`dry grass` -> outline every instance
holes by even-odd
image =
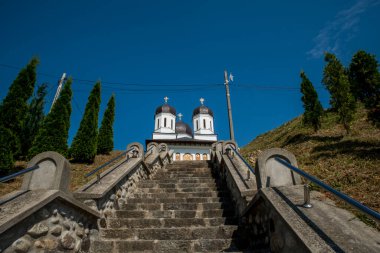
[[[84,177],[87,173],[108,161],[122,153],[124,151],[113,151],[108,155],[97,155],[93,164],[89,164],[75,163],[71,163],[71,175],[70,188],[72,192],[76,190],[96,176],[96,174],[88,178]],[[22,175],[12,180],[5,183],[0,183],[0,197],[5,195],[13,191],[20,189],[22,181]],[[27,167],[27,163],[23,161],[18,161],[20,162],[16,162],[16,166],[19,170]],[[111,164],[105,167],[101,171],[108,169]],[[116,163],[117,161],[113,162]]]
[[[374,127],[367,120],[366,112],[360,105],[351,126],[351,133],[347,135],[343,127],[336,123],[337,115],[331,112],[327,112],[323,118],[322,127],[316,134],[310,129],[302,126],[301,116],[269,132],[259,136],[245,147],[241,151],[253,165],[255,163],[256,157],[262,150],[274,147],[280,147],[288,150],[295,154],[300,168],[315,176],[333,187],[359,201],[365,205],[380,213],[380,129]],[[349,208],[339,201],[338,204],[347,208]]]

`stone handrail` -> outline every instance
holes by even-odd
[[[95,240],[98,235],[99,226],[105,226],[105,217],[112,216],[115,210],[125,203],[125,197],[132,193],[138,181],[150,178],[159,169],[172,162],[173,151],[168,149],[166,144],[154,147],[149,155],[145,155],[142,145],[138,143],[132,143],[128,145],[127,150],[134,149],[133,157],[126,157],[102,173],[102,179],[99,183],[95,178],[73,194],[69,191],[70,175],[70,163],[60,154],[53,152],[45,152],[38,155],[29,162],[28,167],[38,166],[38,169],[25,174],[21,189],[7,195],[2,198],[8,200],[0,206],[0,252],[56,252],[60,251],[71,252],[89,252],[91,241]]]

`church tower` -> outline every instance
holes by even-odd
[[[153,138],[156,137],[165,139],[166,138],[170,137],[175,138],[176,113],[176,109],[168,104],[168,97],[164,97],[165,102],[163,105],[156,108],[154,120],[155,120],[155,125],[154,129]],[[175,136],[170,136],[173,135]]]
[[[194,139],[201,140],[209,140],[216,141],[218,136],[214,134],[214,121],[213,114],[212,110],[204,105],[204,100],[202,97],[200,100],[201,104],[200,106],[193,110],[193,123],[194,135]]]

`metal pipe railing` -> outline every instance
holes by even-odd
[[[133,148],[131,148],[126,151],[125,151],[116,157],[112,159],[98,167],[93,170],[85,175],[85,179],[86,178],[94,174],[100,170],[114,161],[118,159],[126,154],[131,151],[135,149]]]
[[[0,183],[2,183],[10,180],[16,177],[24,174],[35,170],[39,168],[39,164],[38,166],[37,164],[33,166],[22,170],[10,175],[0,178]]]
[[[235,148],[232,148],[232,149],[245,164],[252,173],[255,174],[254,168],[251,167],[249,163],[245,160]]]
[[[324,183],[318,179],[314,177],[294,166],[284,160],[277,157],[276,156],[275,160],[288,168],[298,174],[317,185],[330,192],[339,198],[352,206],[363,213],[370,216],[376,220],[378,222],[380,222],[380,213],[379,213],[372,209],[364,205],[352,198],[336,190],[330,186]],[[310,195],[306,197],[310,200]],[[305,205],[308,202],[306,201]]]

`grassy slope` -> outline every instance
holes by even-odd
[[[92,175],[91,177],[87,178],[84,177],[87,173],[108,161],[122,153],[122,151],[113,151],[108,155],[97,155],[93,164],[71,163],[71,173],[70,190],[74,191],[89,181],[97,175]],[[0,183],[0,196],[2,196],[16,190],[20,189],[22,181],[22,176],[18,176],[15,180],[9,181],[5,183]],[[26,168],[26,162],[17,162],[16,165],[19,169]],[[109,168],[109,166],[107,166],[101,170],[101,172]],[[113,162],[116,163],[117,161]],[[114,163],[110,164],[111,165]]]
[[[261,151],[269,148],[278,147],[284,148],[295,154],[300,168],[315,176],[328,184],[368,206],[380,212],[380,129],[377,129],[367,122],[366,112],[361,106],[357,111],[355,118],[352,124],[352,129],[350,134],[346,135],[344,128],[336,123],[337,119],[337,115],[331,112],[327,112],[322,121],[322,129],[315,133],[309,128],[302,126],[302,117],[298,117],[271,131],[259,136],[241,150],[243,154],[254,165],[256,158]],[[343,205],[340,201],[338,204]]]

